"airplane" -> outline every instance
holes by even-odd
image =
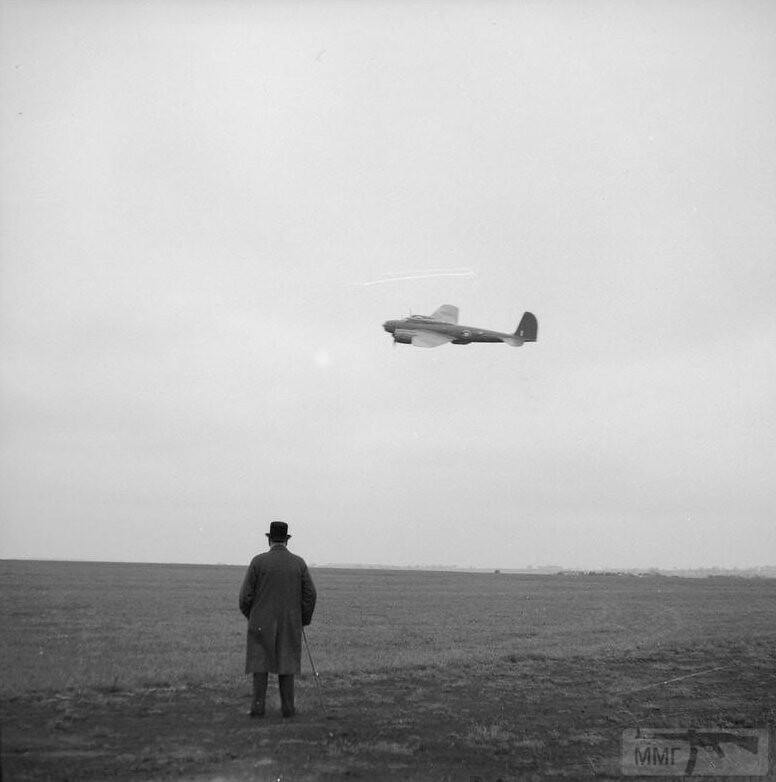
[[[387,320],[383,325],[385,331],[392,334],[394,343],[410,344],[420,347],[432,348],[449,342],[458,345],[463,345],[475,342],[501,342],[518,347],[527,342],[537,342],[538,323],[535,316],[529,312],[524,312],[515,332],[511,334],[459,325],[458,320],[459,309],[455,306],[446,304],[441,306],[430,316],[412,315],[402,319]]]

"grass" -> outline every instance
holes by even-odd
[[[370,670],[495,659],[506,654],[561,656],[572,654],[662,654],[674,644],[740,641],[746,644],[772,644],[776,634],[772,621],[774,582],[763,580],[725,582],[660,578],[572,577],[378,571],[314,570],[321,599],[308,635],[320,673]],[[0,646],[3,694],[40,689],[92,686],[129,688],[163,682],[176,684],[239,680],[243,667],[245,623],[235,604],[244,568],[199,566],[5,561],[0,564],[0,621],[4,629]]]
[[[618,777],[618,736],[633,725],[759,727],[776,723],[776,627],[772,621],[776,582],[769,580],[538,576],[384,571],[316,570],[319,604],[309,635],[327,706],[323,713],[309,672],[299,680],[297,699],[304,717],[292,725],[271,717],[260,726],[244,718],[250,692],[243,671],[245,622],[235,606],[244,568],[115,564],[1,562],[0,604],[4,747],[19,779],[44,777],[65,764],[76,778],[176,776],[228,769],[234,778],[334,779],[346,775],[380,778],[447,779],[462,771],[511,779],[537,774]]]

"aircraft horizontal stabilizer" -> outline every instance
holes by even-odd
[[[533,342],[537,341],[538,329],[538,323],[536,318],[531,312],[524,312],[519,324],[514,334],[508,336],[504,336],[502,341],[513,346],[521,346],[526,342]]]

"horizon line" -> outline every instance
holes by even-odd
[[[626,567],[608,566],[571,566],[551,564],[511,566],[488,566],[424,563],[416,564],[360,563],[320,563],[311,561],[307,563],[310,568],[327,569],[418,570],[432,572],[454,572],[523,573],[530,574],[535,571],[545,571],[540,575],[550,575],[558,573],[621,573],[625,574],[659,572],[689,572],[710,571],[749,572],[763,570],[776,570],[776,564],[767,564],[740,566],[704,565],[696,566],[659,566],[655,565]],[[86,564],[103,564],[156,565],[202,567],[246,567],[246,563],[140,560],[83,559],[73,558],[9,557],[0,556],[0,562],[40,562]]]

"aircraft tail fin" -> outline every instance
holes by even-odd
[[[538,335],[538,321],[533,313],[525,311],[512,338],[511,344],[520,346],[525,342],[536,342]]]

